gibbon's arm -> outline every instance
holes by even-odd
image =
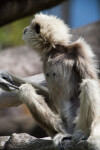
[[[87,138],[88,143],[92,144],[99,150],[100,150],[100,139],[99,141],[100,137],[100,87],[99,82],[93,79],[84,79],[82,83],[81,82],[81,87],[80,102],[80,106],[78,118],[76,125],[76,130],[82,130],[87,136],[88,134],[88,140]]]
[[[37,93],[42,95],[46,97],[47,99],[49,95],[48,94],[48,90],[46,86],[45,79],[44,75],[40,74],[33,77],[32,79],[32,76],[30,80],[30,77],[25,78],[23,79],[15,76],[7,72],[3,71],[1,72],[0,73],[0,84],[1,88],[2,88],[7,91],[11,90],[10,89],[10,88],[9,86],[12,86],[12,89],[14,85],[17,85],[13,88],[16,88],[20,86],[22,84],[28,83],[32,85],[37,91]],[[6,82],[7,80],[7,82],[3,87],[2,84],[4,82]],[[8,87],[7,88],[7,83],[8,83]],[[9,82],[10,83],[12,84],[9,85]]]
[[[26,104],[26,105],[30,111],[33,117],[40,126],[46,130],[46,131],[51,138],[53,138],[54,143],[57,145],[58,145],[60,141],[61,142],[64,137],[69,138],[67,139],[71,139],[71,135],[66,132],[65,127],[61,118],[57,113],[56,115],[53,111],[52,112],[50,108],[45,101],[44,97],[41,97],[43,96],[37,94],[35,88],[33,87],[29,84],[24,84],[20,86],[18,91],[17,94],[20,100],[25,104]]]
[[[38,95],[36,92],[36,89],[31,84],[25,83],[25,84],[23,83],[27,81],[22,79],[20,79],[12,75],[13,76],[9,75],[11,74],[5,73],[4,72],[0,74],[1,75],[0,82],[1,82],[0,85],[3,89],[3,85],[5,89],[8,90],[10,89],[12,92],[14,89],[18,89],[14,91],[16,91],[16,95],[20,101],[26,105],[30,111],[36,121],[40,126],[46,130],[49,135],[53,138],[57,133],[64,133],[64,131],[62,127],[62,121],[58,114],[53,113],[45,101],[45,99],[42,95]],[[22,85],[18,87],[17,86],[12,84],[11,82],[13,82],[15,81],[17,85],[20,85],[22,82]],[[36,85],[37,87],[37,84]],[[41,86],[42,88],[42,85]]]
[[[75,58],[75,63],[78,73],[79,71],[81,81],[80,86],[80,107],[78,111],[77,117],[75,121],[76,124],[75,129],[76,133],[79,130],[83,131],[88,137],[88,139],[87,139],[89,143],[94,144],[100,149],[100,140],[96,140],[100,138],[100,87],[98,75],[98,65],[95,56],[90,47],[84,40],[79,40],[70,45],[69,48],[69,55],[71,59]],[[76,140],[77,138],[77,133],[76,135]]]

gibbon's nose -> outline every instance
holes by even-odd
[[[26,27],[23,32],[24,35],[27,31],[28,27]]]

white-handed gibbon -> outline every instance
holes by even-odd
[[[98,73],[98,67],[95,56],[90,46],[86,43],[84,39],[81,38],[74,42],[71,42],[71,36],[69,28],[63,21],[59,19],[54,16],[50,16],[42,14],[36,14],[30,25],[24,30],[23,34],[23,38],[28,45],[33,47],[33,49],[39,53],[43,64],[43,71],[46,79],[47,87],[42,86],[35,83],[32,85],[13,76],[12,77],[13,80],[16,79],[16,86],[21,85],[17,91],[16,91],[21,101],[26,104],[35,119],[40,126],[45,129],[48,134],[54,141],[56,145],[65,137],[69,139],[74,139],[80,137],[78,140],[82,140],[81,136],[84,132],[87,138],[87,141],[91,143],[95,143],[99,145],[100,142],[95,139],[100,138],[100,91]],[[38,88],[42,91],[41,95],[37,93]],[[44,94],[49,98],[46,102]],[[6,75],[2,74],[2,78]]]

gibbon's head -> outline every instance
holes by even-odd
[[[46,48],[53,47],[55,47],[56,44],[62,44],[67,45],[70,40],[71,35],[69,33],[69,29],[67,25],[65,25],[63,21],[54,16],[50,16],[42,14],[36,14],[30,25],[31,26],[29,26],[24,29],[23,36],[23,40],[25,40],[25,41],[28,45],[33,47],[36,50],[40,51]]]

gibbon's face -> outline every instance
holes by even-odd
[[[37,14],[32,21],[30,25],[31,26],[29,26],[24,29],[23,36],[23,40],[25,40],[25,41],[28,45],[33,47],[36,51],[37,50],[41,51],[48,46],[55,46],[55,44],[64,44],[66,43],[67,45],[70,40],[70,36],[71,36],[69,33],[69,29],[67,25],[65,25],[63,21],[59,19],[54,16],[50,16],[42,14]]]

